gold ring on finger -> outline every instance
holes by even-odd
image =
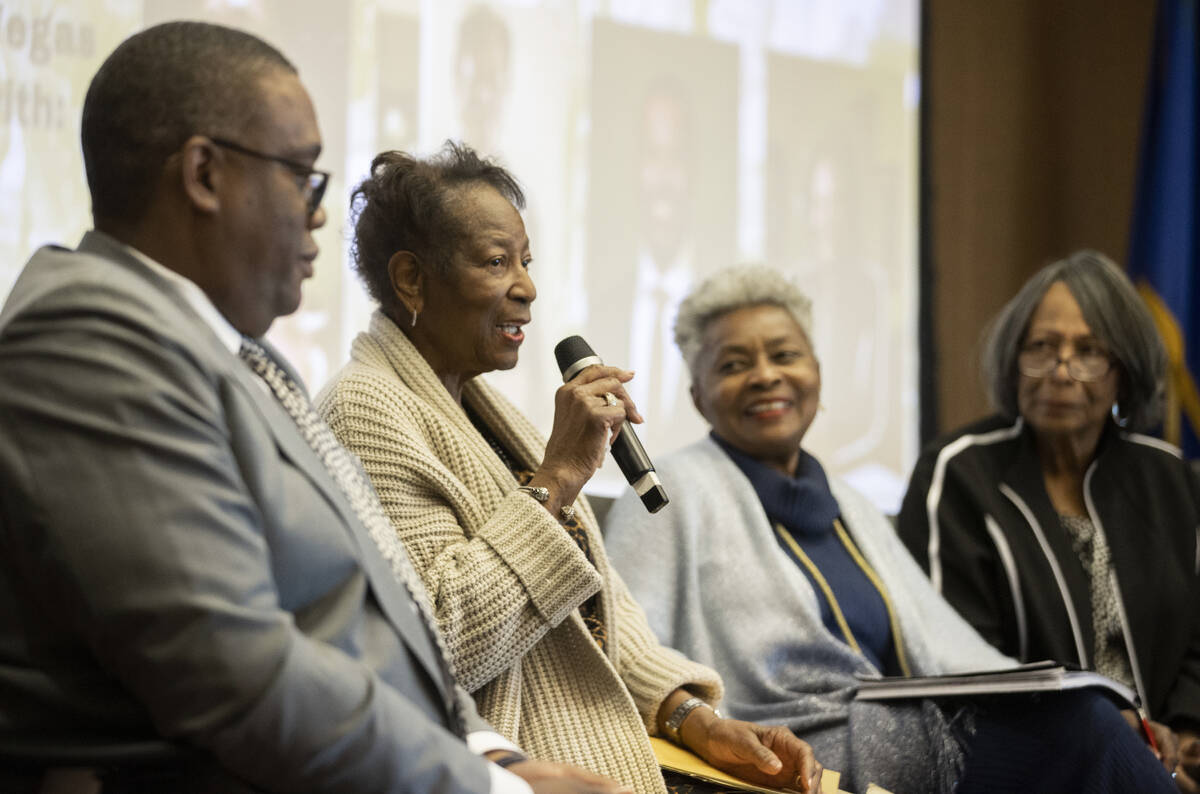
[[[614,407],[619,404],[619,400],[610,392],[606,392],[602,395],[606,405],[610,407]]]

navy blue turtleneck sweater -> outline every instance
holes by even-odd
[[[851,631],[865,656],[885,675],[900,674],[885,602],[877,589],[855,561],[834,530],[834,520],[840,516],[840,509],[830,490],[827,478],[819,462],[801,449],[795,474],[791,478],[747,455],[713,434],[713,438],[750,481],[771,523],[782,526],[820,572],[833,592]],[[784,540],[776,535],[777,542],[809,580],[818,599],[823,623],[835,637],[845,640],[822,590],[809,570]]]

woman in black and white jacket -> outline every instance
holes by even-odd
[[[1166,763],[1174,768],[1181,791],[1200,791],[1200,499],[1200,483],[1174,446],[1131,431],[1153,426],[1160,415],[1165,353],[1149,312],[1122,271],[1103,255],[1083,250],[1036,273],[993,321],[984,352],[985,380],[999,413],[931,444],[916,465],[899,519],[899,533],[938,589],[982,635],[1006,653],[1027,661],[1050,658],[1093,669],[1135,688],[1147,710]]]

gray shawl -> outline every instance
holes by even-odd
[[[657,469],[673,502],[657,515],[648,515],[632,491],[615,502],[604,525],[608,556],[646,612],[651,626],[662,642],[719,671],[726,684],[725,710],[743,720],[786,724],[813,746],[821,763],[842,773],[843,787],[863,788],[871,781],[897,793],[950,791],[961,770],[962,752],[949,719],[929,701],[854,702],[855,674],[880,675],[867,659],[830,633],[821,622],[816,596],[806,577],[779,547],[765,513],[749,481],[713,440],[706,438],[662,460]],[[1007,667],[1015,663],[991,647],[936,593],[898,539],[888,521],[866,499],[833,477],[829,479],[848,531],[883,582],[895,610],[913,676]]]

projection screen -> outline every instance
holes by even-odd
[[[606,361],[637,370],[631,390],[647,420],[640,433],[651,458],[661,456],[707,432],[690,402],[687,372],[671,342],[671,324],[679,298],[708,274],[731,263],[764,262],[794,274],[814,300],[814,344],[822,365],[823,403],[804,446],[890,512],[895,510],[917,448],[917,212],[918,0],[637,0],[468,2],[461,0],[143,0],[0,2],[0,296],[6,294],[31,251],[48,242],[74,245],[91,220],[77,133],[81,104],[91,75],[115,44],[143,26],[174,18],[204,19],[245,28],[278,45],[295,63],[316,104],[326,147],[317,166],[335,172],[324,204],[330,220],[316,235],[322,250],[300,312],[277,322],[268,335],[293,361],[314,393],[336,372],[373,308],[349,266],[348,195],[376,152],[389,148],[430,154],[449,138],[463,141],[506,164],[525,186],[537,298],[517,369],[487,376],[548,434],[559,380],[551,349],[562,336],[580,332]],[[624,484],[610,462],[588,489],[614,495]]]

